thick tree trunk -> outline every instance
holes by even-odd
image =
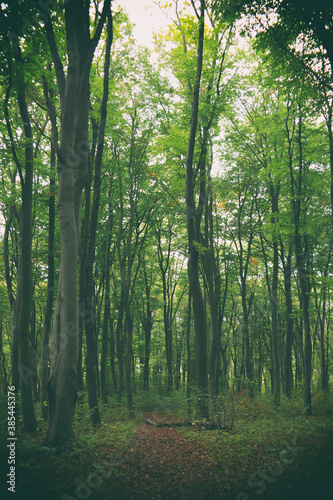
[[[79,359],[79,319],[77,266],[81,201],[82,191],[87,177],[89,148],[88,136],[89,96],[89,77],[92,59],[104,25],[106,17],[110,15],[110,0],[105,0],[102,12],[97,24],[93,38],[90,38],[89,13],[89,3],[78,0],[68,0],[65,5],[65,14],[68,60],[67,78],[66,80],[56,44],[50,19],[44,24],[56,72],[62,108],[61,136],[60,149],[57,145],[59,187],[58,202],[58,211],[60,224],[61,256],[59,286],[52,337],[50,376],[48,384],[49,408],[49,421],[45,439],[45,443],[50,446],[62,446],[73,437],[73,417],[76,399],[78,357]]]
[[[50,376],[47,387],[49,400],[49,423],[45,439],[45,443],[50,446],[62,446],[70,439],[74,437],[73,426],[73,417],[76,399],[76,381],[78,357],[78,314],[77,261],[78,252],[76,219],[73,200],[74,182],[73,170],[69,165],[61,164],[58,160],[59,184],[58,205],[61,240],[61,264],[58,295],[52,336]]]
[[[204,303],[199,274],[199,253],[196,243],[200,243],[200,221],[203,207],[195,208],[193,162],[198,120],[199,98],[202,68],[203,64],[204,19],[205,13],[205,5],[203,0],[201,0],[200,11],[198,41],[197,69],[195,86],[193,95],[191,121],[187,151],[186,160],[185,183],[186,181],[186,211],[189,254],[188,272],[189,276],[189,292],[192,298],[194,315],[194,324],[196,348],[196,374],[198,393],[197,407],[201,417],[208,417],[207,393],[208,389],[207,356],[207,340],[206,319]]]

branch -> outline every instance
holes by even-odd
[[[48,114],[51,122],[53,135],[52,141],[55,149],[56,155],[59,155],[58,134],[57,124],[56,119],[56,115],[53,103],[50,100],[48,87],[46,79],[44,75],[42,75],[43,91]]]
[[[198,20],[200,20],[200,16],[194,2],[194,0],[191,0],[191,3],[193,8],[195,12],[195,14]]]
[[[4,112],[7,130],[10,141],[12,153],[20,178],[21,186],[23,189],[24,182],[21,165],[18,157],[16,151],[15,144],[10,121],[8,107],[9,98],[12,84],[12,72],[10,66],[9,71],[9,83],[6,91],[4,103]]]
[[[112,18],[111,11],[110,12],[111,4],[111,0],[105,0],[104,3],[102,12],[94,35],[91,41],[90,52],[89,57],[91,57],[92,58],[101,35],[103,27],[105,23],[107,17]]]
[[[59,53],[57,45],[54,34],[53,27],[49,14],[48,13],[48,18],[45,24],[45,31],[51,54],[56,74],[57,82],[60,96],[60,100],[63,104],[65,95],[66,79],[62,62]],[[39,1],[38,5],[42,12],[42,9]],[[45,15],[45,11],[43,9],[43,15]]]

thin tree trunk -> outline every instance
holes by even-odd
[[[150,299],[150,287],[148,282],[148,278],[145,263],[145,259],[143,259],[143,268],[145,280],[146,298],[146,317],[144,322],[144,326],[145,344],[144,349],[145,353],[144,358],[144,364],[143,383],[144,389],[149,390],[149,367],[150,351],[150,347],[152,327],[152,313]]]
[[[86,376],[90,413],[90,417],[93,425],[100,424],[100,419],[98,407],[96,382],[98,366],[97,365],[97,353],[95,337],[95,308],[93,304],[94,289],[93,268],[95,257],[96,236],[97,228],[100,199],[101,175],[103,153],[109,89],[109,77],[110,55],[112,40],[112,18],[110,15],[108,25],[108,32],[105,53],[103,89],[103,95],[101,105],[101,111],[95,164],[94,187],[93,198],[89,231],[89,237],[87,257],[85,264],[85,302],[86,306],[91,308],[91,315],[85,315],[85,327],[87,348],[86,353]],[[107,345],[106,339],[104,337],[105,345]]]
[[[118,401],[121,402],[122,395],[124,387],[124,359],[123,361],[125,342],[123,330],[124,306],[124,291],[122,287],[120,302],[118,309],[118,316],[116,328],[116,346],[118,362],[118,389],[117,391]]]
[[[278,207],[279,185],[275,189],[271,183],[270,188],[272,213],[271,222],[273,226],[273,259],[272,282],[270,298],[271,312],[272,328],[271,332],[272,336],[272,367],[273,387],[274,401],[275,405],[280,405],[280,393],[281,389],[280,384],[279,344],[278,337],[277,299],[278,283],[278,257],[279,259],[278,250],[278,240],[276,227],[277,221]]]
[[[40,390],[41,394],[41,412],[42,418],[46,420],[48,415],[47,400],[47,382],[49,374],[49,341],[51,329],[51,322],[53,309],[54,295],[54,244],[55,222],[55,181],[54,176],[56,161],[54,146],[51,143],[51,166],[50,183],[49,206],[49,220],[48,243],[48,273],[47,296],[44,324],[42,339],[42,348],[40,374],[41,388]]]
[[[291,252],[291,248],[289,248],[286,263],[284,257],[284,248],[281,241],[281,248],[282,262],[284,273],[284,282],[286,305],[286,311],[287,315],[286,319],[287,325],[286,331],[285,354],[285,393],[288,398],[291,398],[293,386],[292,352],[293,340],[294,336],[293,331],[293,320],[292,316],[293,310],[292,306],[291,283],[291,258],[292,254]]]
[[[16,297],[14,296],[12,284],[12,277],[10,272],[9,257],[9,234],[13,217],[13,207],[9,205],[9,212],[6,221],[3,242],[3,250],[5,270],[5,275],[8,295],[11,311],[11,361],[10,365],[11,369],[11,385],[15,386],[15,391],[19,391],[20,385],[20,379],[18,367],[19,363],[19,343],[18,339],[19,325],[18,326],[21,295],[21,285],[22,281],[20,268],[18,272],[16,293]]]
[[[304,402],[307,416],[312,414],[311,392],[312,364],[312,352],[311,331],[309,311],[309,298],[310,288],[309,275],[309,258],[306,240],[304,236],[304,250],[302,247],[302,238],[300,232],[301,198],[303,185],[303,162],[302,127],[301,105],[299,104],[298,140],[299,152],[299,176],[297,190],[297,199],[295,199],[295,180],[293,172],[291,160],[289,162],[292,196],[293,196],[292,204],[294,219],[294,237],[295,251],[297,271],[300,289],[302,315],[304,330],[304,355],[303,359],[304,367]]]
[[[191,413],[191,356],[191,346],[190,341],[191,319],[191,298],[190,293],[188,299],[187,313],[186,336],[186,357],[187,361],[186,364],[187,368],[186,389],[186,395],[188,406],[189,413]]]
[[[125,308],[126,310],[126,315],[125,319],[126,323],[126,337],[125,360],[126,387],[127,403],[130,416],[133,417],[134,415],[134,406],[132,389],[131,378],[132,353],[132,346],[133,326],[133,322],[129,308],[129,304],[126,304]]]
[[[22,271],[22,293],[19,322],[19,337],[20,359],[21,389],[23,421],[24,428],[28,431],[35,431],[37,427],[33,401],[32,388],[32,377],[31,350],[29,336],[30,319],[32,302],[32,259],[31,255],[32,239],[32,211],[33,189],[33,137],[29,114],[26,100],[25,89],[25,77],[23,67],[23,62],[20,51],[17,51],[15,57],[17,65],[17,95],[19,108],[24,130],[26,142],[25,147],[25,177],[22,189],[22,202],[20,218],[20,242],[21,248],[20,263]]]
[[[115,337],[113,319],[111,318],[111,314],[109,310],[109,317],[108,322],[110,326],[110,365],[112,380],[114,392],[117,393],[118,391],[118,384],[116,375],[115,364]]]
[[[110,259],[111,237],[113,226],[113,212],[111,204],[109,202],[108,231],[105,253],[105,287],[104,310],[103,322],[102,337],[101,367],[101,395],[103,404],[108,404],[107,394],[106,371],[107,350],[108,342],[108,326],[110,319]],[[111,361],[111,369],[113,377],[115,377],[114,370],[114,338],[113,340],[113,361]],[[111,197],[111,186],[108,195],[109,200]],[[112,328],[111,323],[109,328]]]

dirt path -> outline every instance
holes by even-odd
[[[195,443],[188,440],[176,428],[157,427],[141,424],[138,430],[138,443],[133,451],[128,453],[126,459],[119,469],[119,486],[122,490],[123,498],[136,500],[147,499],[157,500],[162,499],[222,499],[222,486],[216,473],[216,468],[208,452]]]

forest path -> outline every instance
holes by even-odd
[[[119,477],[122,491],[125,499],[150,499],[154,500],[165,499],[218,499],[222,497],[222,485],[216,470],[216,466],[210,453],[198,444],[189,440],[178,430],[172,427],[157,427],[141,423],[137,433],[137,440],[131,451],[127,455],[126,459],[119,469]],[[154,415],[154,421],[159,424],[159,419]]]

